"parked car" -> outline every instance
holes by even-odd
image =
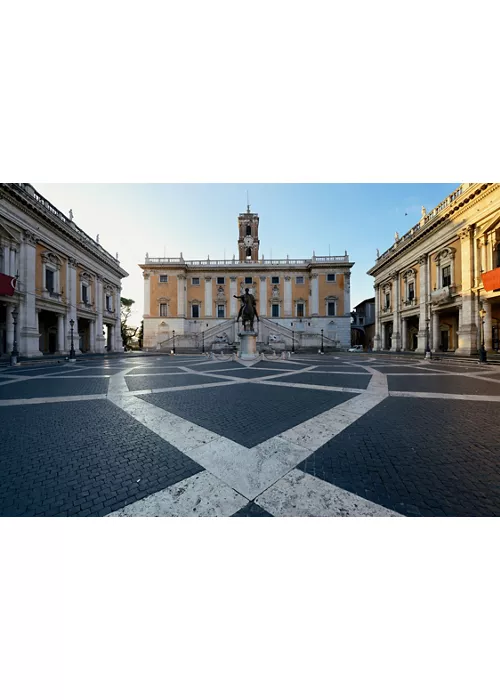
[[[348,352],[363,352],[363,346],[361,345],[354,345],[353,347],[349,348]]]

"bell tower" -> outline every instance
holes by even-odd
[[[239,238],[238,241],[239,257],[239,261],[246,262],[254,261],[257,262],[259,258],[259,240],[258,236],[259,218],[258,214],[250,212],[250,205],[247,200],[247,212],[238,215]]]

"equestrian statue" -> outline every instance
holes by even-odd
[[[232,295],[241,301],[241,305],[237,319],[238,322],[241,316],[244,331],[248,330],[246,325],[249,324],[249,330],[254,332],[254,318],[260,321],[257,311],[255,297],[249,292],[249,288],[245,288],[245,294],[241,295]]]

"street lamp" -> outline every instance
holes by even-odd
[[[204,334],[206,333],[203,331],[202,331],[202,353],[205,353]]]
[[[75,321],[72,319],[70,320],[71,336],[71,345],[70,350],[69,361],[73,362],[77,361],[76,360],[74,345],[74,337],[73,335],[74,331],[73,329]]]
[[[325,330],[321,329],[321,352],[323,355],[324,351],[324,343],[323,341],[324,331]]]
[[[431,359],[430,339],[429,326],[429,320],[430,319],[426,318],[426,342],[425,355],[425,359]]]
[[[292,353],[296,352],[295,351],[294,336],[294,330],[292,330]]]
[[[479,362],[487,362],[487,354],[485,349],[484,340],[484,320],[486,313],[484,306],[482,301],[481,306],[479,313],[480,319],[480,339]]]
[[[172,351],[173,349],[173,354],[176,354],[175,345],[175,329],[172,333],[173,340],[173,344]]]
[[[17,345],[17,323],[18,313],[17,308],[13,308],[12,315],[14,327],[14,332],[13,345],[11,355],[10,364],[14,366],[17,364],[19,355]]]

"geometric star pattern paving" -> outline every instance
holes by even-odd
[[[212,517],[451,516],[500,516],[500,435],[500,366],[425,361],[419,358],[333,355],[294,355],[290,360],[266,360],[245,368],[237,362],[200,356],[146,356],[79,360],[75,367],[62,364],[0,370],[0,516]]]

